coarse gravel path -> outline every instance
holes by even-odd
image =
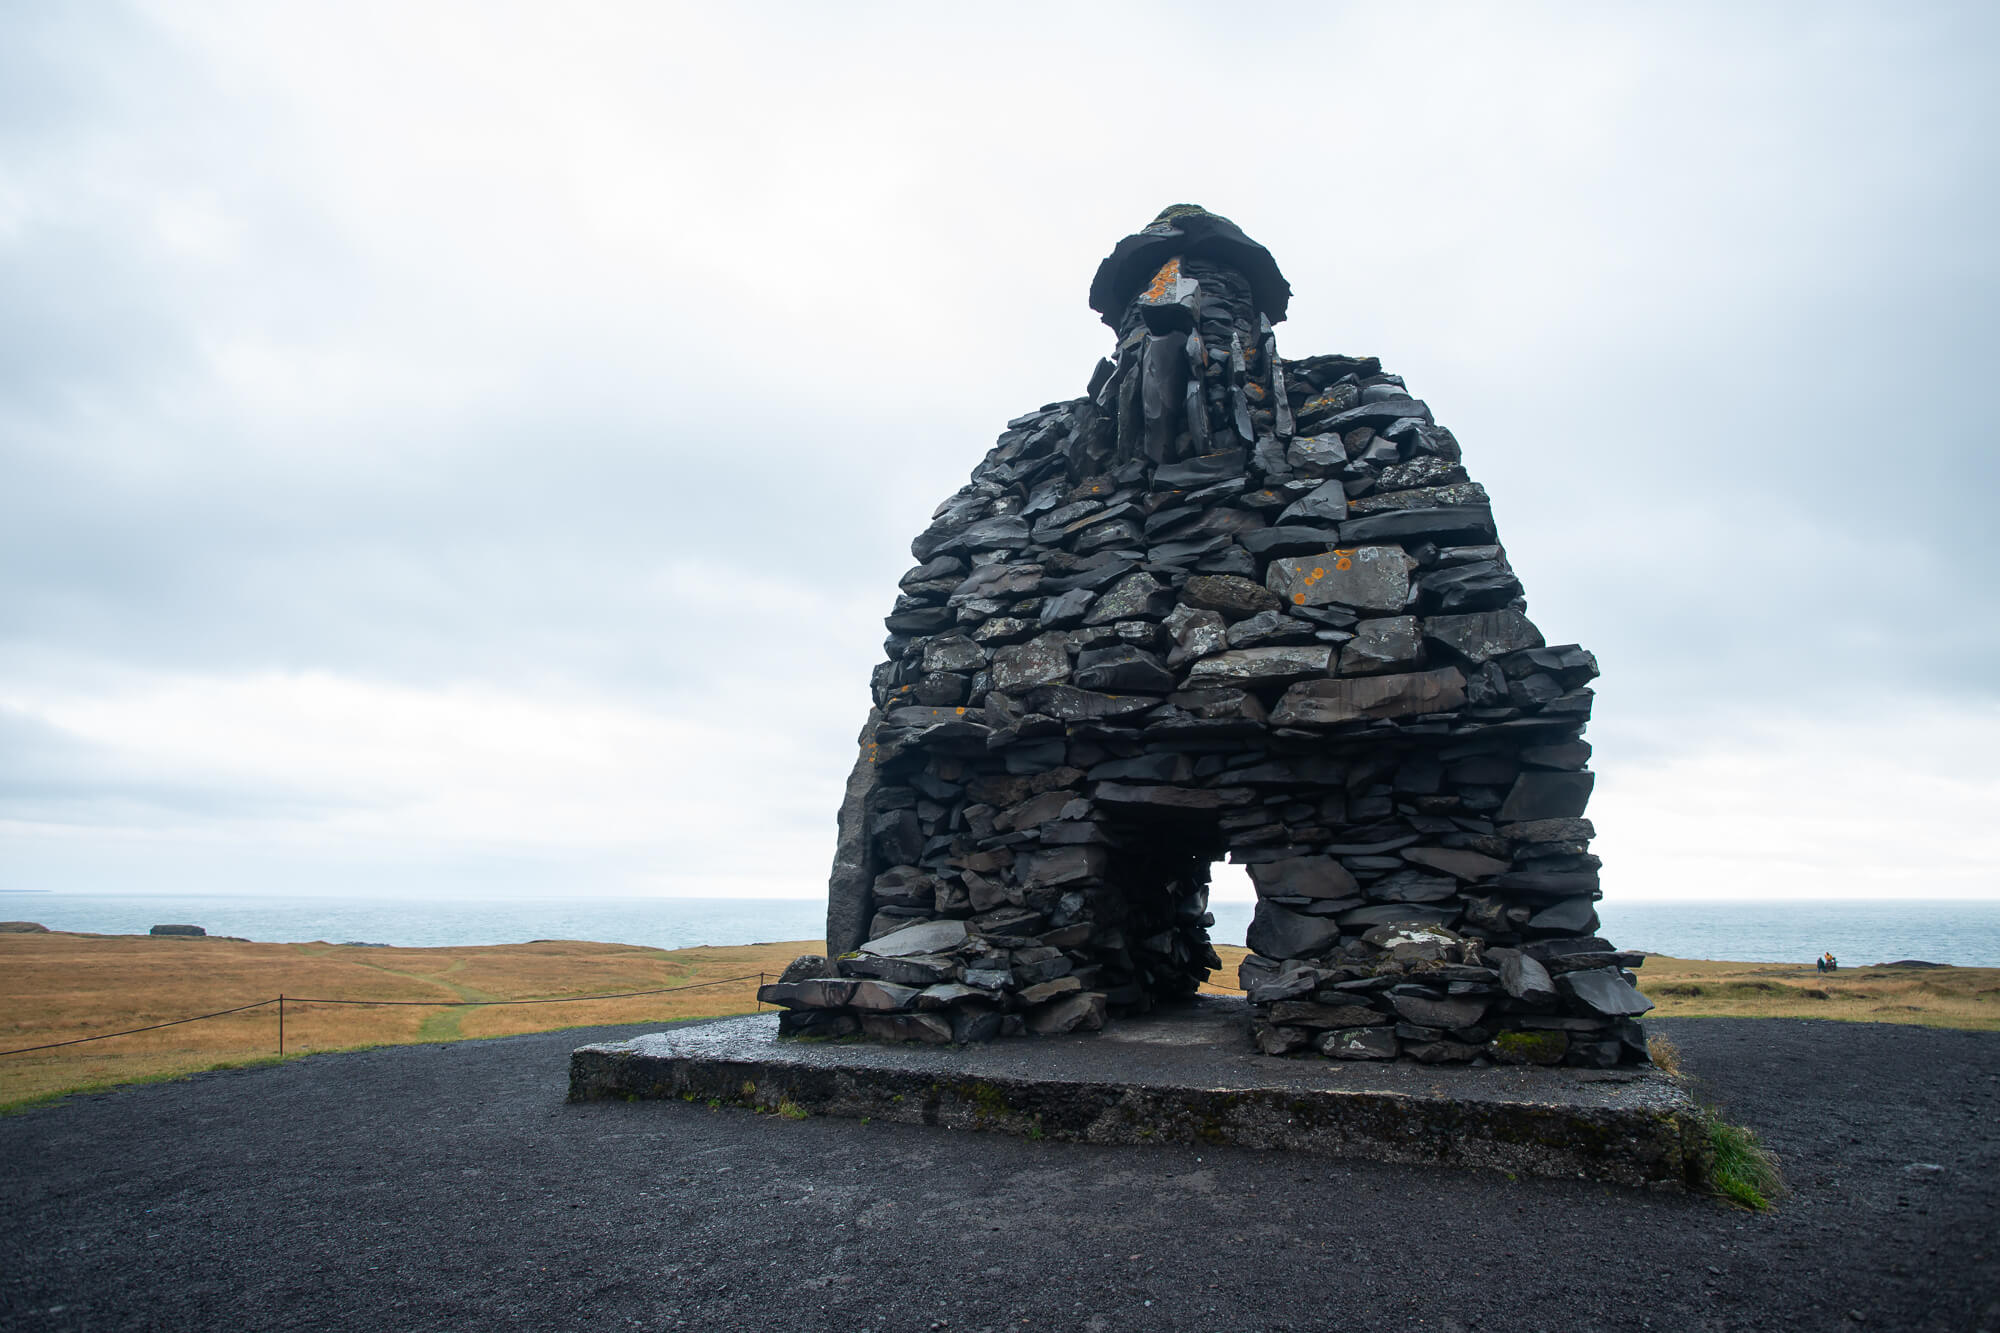
[[[1479,1172],[1307,1159],[1237,1149],[1094,1146],[830,1119],[796,1120],[673,1102],[565,1104],[567,1052],[576,1044],[635,1035],[626,1027],[339,1054],[112,1091],[0,1119],[0,1329],[25,1330],[495,1329],[906,1330],[1493,1330],[2000,1329],[2000,1034],[1794,1020],[1677,1019],[1650,1025],[1679,1044],[1702,1097],[1759,1131],[1782,1160],[1794,1192],[1774,1212],[1755,1216],[1704,1198]]]

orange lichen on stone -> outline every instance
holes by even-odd
[[[1146,292],[1144,299],[1152,301],[1158,301],[1166,299],[1180,277],[1180,257],[1174,257],[1159,269]]]

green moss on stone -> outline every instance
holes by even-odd
[[[1564,1058],[1568,1044],[1567,1035],[1561,1032],[1511,1031],[1501,1033],[1494,1037],[1492,1043],[1496,1053],[1502,1060],[1515,1063],[1556,1064]]]
[[[972,1103],[977,1109],[979,1118],[982,1123],[990,1118],[997,1119],[1007,1114],[1011,1108],[1000,1090],[992,1084],[981,1081],[958,1084],[954,1090],[959,1096]]]

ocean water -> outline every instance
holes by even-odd
[[[579,939],[667,948],[818,939],[825,925],[822,900],[682,899],[449,900],[281,898],[238,896],[133,896],[0,892],[0,919],[34,920],[52,929],[110,934],[145,934],[153,924],[190,922],[216,934],[266,941],[362,942],[421,947],[513,943],[536,939]],[[1804,963],[1829,950],[1845,965],[1863,965],[1909,958],[1968,966],[2000,967],[2000,901],[1662,902],[1621,903],[1614,900],[1599,904],[1603,934],[1619,946],[1680,957]],[[1216,901],[1216,942],[1242,945],[1253,908],[1249,902]]]
[[[1896,903],[1627,903],[1598,903],[1599,934],[1622,949],[1641,949],[1682,959],[1728,959],[1742,963],[1810,963],[1825,952],[1851,968],[1912,958],[1967,967],[2000,967],[2000,903],[1959,903],[1955,901]],[[1250,923],[1249,903],[1217,903],[1214,940],[1239,946]]]
[[[276,942],[328,941],[427,947],[503,944],[542,939],[566,939],[633,944],[667,949],[821,938],[825,928],[824,900],[698,899],[413,900],[409,899],[151,895],[128,896],[0,892],[0,919],[33,920],[51,929],[106,934],[146,934],[154,924],[195,924],[212,934]]]
[[[1617,946],[1683,958],[1808,963],[1829,950],[1843,966],[1914,959],[1965,966],[2000,967],[2000,901],[1654,902],[1623,903],[1611,899],[1598,904],[1602,935]],[[1216,926],[1210,935],[1219,942],[1242,944],[1252,909],[1249,903],[1215,903]]]
[[[1864,965],[1910,959],[1965,966],[2000,967],[2000,901],[1906,900],[1901,901],[1600,903],[1601,934],[1619,946],[1685,958],[1806,963],[1830,951],[1841,965]]]

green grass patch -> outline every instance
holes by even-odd
[[[1706,1183],[1713,1193],[1751,1211],[1766,1211],[1786,1190],[1775,1158],[1762,1146],[1754,1132],[1746,1127],[1730,1124],[1711,1114],[1708,1121],[1708,1136],[1712,1157]]]
[[[439,1010],[426,1016],[419,1025],[416,1036],[419,1043],[441,1043],[465,1039],[460,1026],[465,1016],[474,1011],[460,1008]]]

